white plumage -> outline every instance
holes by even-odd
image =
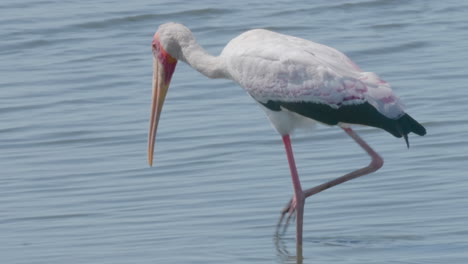
[[[409,148],[408,134],[412,132],[422,136],[426,133],[425,128],[403,111],[403,107],[387,83],[371,72],[364,72],[342,53],[332,48],[306,40],[261,29],[247,31],[230,41],[219,56],[215,57],[208,54],[197,44],[190,30],[183,25],[172,23],[168,23],[160,26],[152,40],[153,60],[153,91],[148,142],[148,163],[152,165],[155,137],[158,123],[167,90],[178,59],[182,60],[201,73],[211,78],[227,78],[236,82],[248,92],[261,106],[276,129],[282,136],[290,169],[294,192],[293,198],[282,212],[282,216],[296,212],[296,241],[298,256],[302,253],[302,227],[304,202],[307,197],[346,181],[374,172],[383,165],[383,161],[378,154],[345,124],[361,124],[383,129],[397,137],[404,137]],[[289,134],[296,128],[315,121],[331,125],[340,125],[347,134],[371,156],[371,163],[365,167],[323,184],[306,190],[302,189],[294,160]]]
[[[220,57],[225,61],[230,78],[238,83],[256,100],[265,103],[269,100],[292,102],[302,101],[326,104],[334,108],[349,104],[359,104],[367,101],[381,113],[390,118],[397,118],[404,114],[403,107],[390,88],[389,84],[380,79],[376,74],[369,72],[364,72],[345,55],[337,50],[327,46],[302,39],[261,29],[247,31],[230,41],[222,52]]]

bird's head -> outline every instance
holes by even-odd
[[[154,35],[152,42],[153,62],[152,96],[152,99],[150,111],[150,118],[148,142],[148,151],[147,156],[149,165],[152,166],[154,147],[156,133],[159,120],[166,94],[173,74],[176,66],[177,60],[176,58],[178,54],[174,52],[180,49],[172,36],[170,27],[165,24],[160,26],[158,30]]]

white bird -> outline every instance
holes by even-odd
[[[302,229],[304,205],[305,198],[335,185],[375,171],[383,165],[383,159],[349,127],[350,123],[382,128],[396,137],[404,137],[409,148],[407,135],[412,132],[418,135],[425,135],[425,128],[404,112],[402,104],[392,91],[390,85],[371,72],[364,72],[344,54],[333,48],[306,40],[261,29],[250,30],[231,40],[217,57],[207,54],[197,43],[191,31],[183,25],[174,23],[166,23],[159,27],[152,40],[153,62],[153,90],[148,143],[148,163],[152,165],[155,137],[158,123],[165,97],[177,61],[181,60],[209,78],[228,78],[239,84],[254,99],[260,104],[274,127],[282,137],[290,169],[294,191],[293,197],[282,213],[280,225],[285,214],[296,214],[296,241],[297,255],[302,257]],[[315,121],[329,125],[338,125],[362,147],[371,156],[371,162],[368,166],[311,189],[303,190],[296,169],[289,134],[304,123]]]

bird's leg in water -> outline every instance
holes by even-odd
[[[303,191],[304,195],[304,199],[315,194],[332,187],[345,182],[370,173],[374,172],[383,166],[383,159],[362,139],[349,127],[342,127],[343,130],[365,150],[371,158],[371,163],[367,166],[330,181],[309,189]],[[296,197],[293,197],[288,203],[285,208],[281,211],[281,215],[277,227],[277,233],[284,221],[283,232],[287,228],[289,221],[294,214],[298,214],[297,206],[297,202],[294,201]]]
[[[298,259],[302,259],[302,243],[303,221],[304,206],[305,198],[304,193],[301,186],[294,159],[289,135],[283,135],[282,137],[290,169],[293,186],[294,192],[293,201],[294,199],[294,209],[296,216],[296,254]]]

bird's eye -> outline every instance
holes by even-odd
[[[160,42],[158,40],[154,39],[153,39],[152,43],[152,47],[153,51],[159,52],[160,50]]]
[[[160,50],[159,45],[158,45],[155,43],[154,42],[152,46],[155,51],[159,51]]]

